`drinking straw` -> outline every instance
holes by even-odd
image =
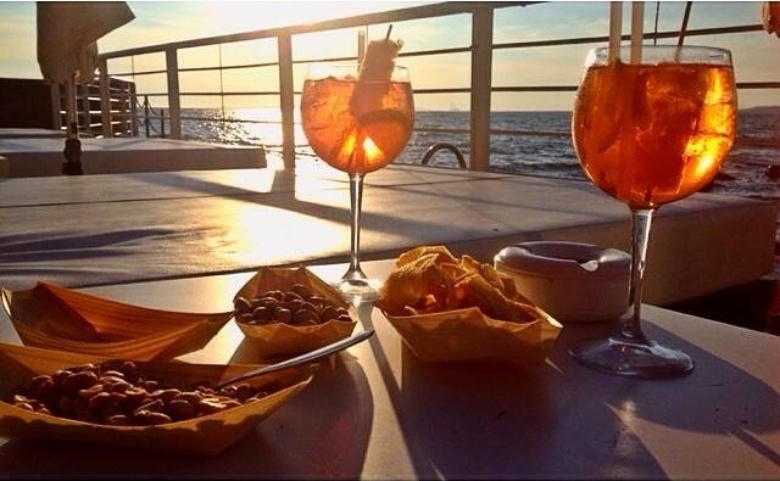
[[[660,0],[656,1],[656,6],[654,22],[653,41],[653,45],[657,45],[658,37],[658,26],[660,11]]]
[[[358,30],[358,66],[362,65],[365,54],[366,46],[366,34],[365,30]]]
[[[677,46],[682,46],[684,42],[685,37],[691,9],[692,5],[692,1],[687,1],[681,26],[679,34]]]
[[[637,63],[641,62],[642,54],[643,29],[644,25],[644,2],[638,1],[632,3],[631,34],[630,63]]]
[[[622,10],[622,2],[611,1],[610,6],[609,36],[608,62],[611,63],[620,58],[619,49],[622,32],[622,19],[623,15]]]

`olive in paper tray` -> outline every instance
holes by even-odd
[[[538,364],[545,359],[561,330],[561,324],[518,292],[512,279],[498,272],[489,264],[482,263],[467,255],[456,258],[445,246],[421,246],[401,254],[385,281],[375,304],[398,332],[411,351],[423,362],[466,361],[506,361],[527,366]]]
[[[335,289],[304,267],[293,268],[263,267],[234,295],[235,319],[240,329],[255,345],[264,359],[305,353],[347,337],[351,334],[356,324],[356,317],[349,306]]]

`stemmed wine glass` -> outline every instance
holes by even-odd
[[[310,145],[316,154],[329,165],[348,174],[350,183],[351,217],[351,251],[349,268],[336,286],[344,298],[352,302],[369,301],[377,299],[381,280],[367,278],[360,265],[360,245],[361,211],[364,178],[368,173],[383,168],[396,158],[406,145],[411,135],[414,121],[414,105],[409,73],[405,67],[390,64],[385,76],[365,78],[361,77],[358,63],[353,62],[313,63],[309,69],[304,84],[301,101],[302,126]]]
[[[730,51],[718,48],[695,46],[642,46],[640,61],[625,63],[620,58],[628,58],[629,47],[621,47],[617,59],[610,59],[608,47],[589,51],[574,105],[572,128],[575,150],[585,174],[600,189],[628,206],[631,214],[632,263],[628,296],[631,308],[622,320],[620,332],[609,339],[577,345],[569,351],[576,360],[590,367],[609,373],[642,378],[656,378],[683,375],[693,370],[693,360],[686,353],[663,346],[646,337],[641,328],[642,284],[653,215],[664,204],[679,200],[698,191],[712,181],[731,148],[735,138],[737,103],[735,82]]]

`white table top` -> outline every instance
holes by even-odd
[[[349,255],[349,186],[345,175],[322,165],[308,170],[235,169],[13,179],[0,180],[0,285],[18,290],[42,279],[68,286],[90,286],[223,272],[251,271],[262,265],[281,265],[302,262],[345,262]],[[502,248],[513,243],[536,240],[577,241],[628,250],[628,209],[587,182],[394,164],[366,177],[361,245],[365,258],[386,258],[417,245],[446,244],[457,254],[468,253],[488,260]],[[661,305],[757,279],[772,268],[777,209],[773,203],[730,196],[699,194],[660,209],[651,241],[645,298]]]
[[[41,138],[55,138],[64,139],[66,135],[65,131],[53,129],[33,128],[0,128],[0,139],[12,139]]]
[[[631,380],[590,371],[576,364],[567,354],[567,347],[577,340],[604,336],[613,325],[565,326],[545,364],[528,371],[504,365],[458,364],[426,364],[419,362],[380,313],[369,306],[360,310],[360,324],[376,328],[376,336],[339,354],[336,362],[323,364],[311,385],[258,426],[258,430],[217,457],[204,459],[112,448],[12,440],[0,444],[0,473],[8,476],[31,475],[162,477],[181,476],[279,478],[337,477],[353,479],[486,478],[602,478],[609,477],[732,479],[780,478],[780,338],[649,306],[645,307],[647,335],[691,354],[697,364],[692,374],[680,379],[657,381]],[[165,309],[211,312],[230,310],[232,295],[252,273],[246,273],[92,288],[87,291],[119,300]],[[232,321],[201,351],[183,357],[190,362],[250,362],[256,355]],[[344,265],[311,267],[326,281],[342,275]],[[385,276],[391,263],[382,260],[363,265],[369,275]],[[9,321],[2,319],[0,333],[6,341],[16,339]]]
[[[267,166],[264,148],[254,146],[238,146],[183,140],[133,137],[95,138],[81,137],[80,143],[83,172],[87,175],[145,172],[218,169],[263,168]],[[62,175],[62,164],[65,160],[63,153],[66,139],[40,135],[10,135],[4,136],[0,134],[0,154],[5,158],[0,165],[3,177],[16,178],[57,177]]]

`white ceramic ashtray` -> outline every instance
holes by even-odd
[[[537,241],[516,244],[503,249],[494,257],[494,265],[497,270],[512,277],[519,292],[561,322],[575,322],[604,321],[618,318],[628,310],[628,286],[631,261],[630,255],[621,250],[584,243],[557,241]]]

